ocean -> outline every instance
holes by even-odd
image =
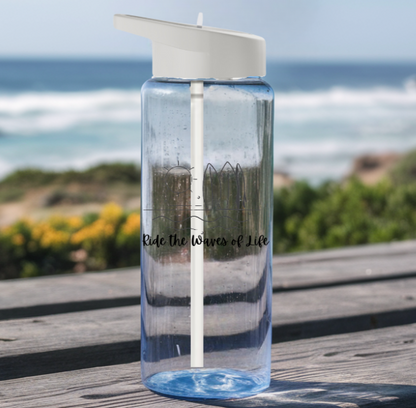
[[[140,163],[140,87],[151,75],[151,61],[85,60],[1,60],[0,62],[0,178],[18,168],[36,167],[48,169],[82,169],[98,163],[120,161]],[[349,170],[355,157],[366,153],[403,152],[416,147],[416,64],[305,63],[269,62],[265,79],[275,89],[275,170],[283,171],[298,179],[305,179],[314,184],[330,179],[341,179]]]

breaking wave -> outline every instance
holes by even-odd
[[[0,131],[5,134],[23,134],[34,135],[45,132],[60,131],[82,125],[113,122],[140,122],[140,91],[108,90],[86,92],[33,92],[14,94],[0,94]]]

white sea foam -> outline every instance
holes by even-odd
[[[0,94],[0,131],[7,134],[35,134],[45,132],[64,130],[78,125],[115,122],[140,122],[140,91],[108,90],[87,92],[49,92],[45,93],[37,92],[14,94]]]
[[[407,85],[401,89],[397,88],[352,89],[336,87],[324,91],[276,93],[275,108],[275,164],[277,168],[282,169],[297,177],[320,180],[327,178],[339,178],[346,173],[355,157],[362,154],[388,152],[401,152],[416,148],[416,90]]]
[[[416,142],[416,138],[405,141],[401,141],[400,146],[395,139],[389,140],[382,140],[374,142],[374,140],[361,140],[355,141],[338,138],[331,140],[289,141],[279,140],[275,145],[276,157],[289,160],[296,159],[307,159],[313,157],[314,159],[330,157],[337,157],[354,156],[368,152],[379,153],[390,151],[405,151],[415,146]]]
[[[140,90],[112,90],[84,91],[86,92],[32,92],[16,94],[0,94],[0,132],[7,134],[33,134],[64,130],[83,125],[109,123],[138,123],[140,119]],[[297,91],[282,93],[277,92],[275,101],[276,121],[283,124],[288,124],[317,121],[354,120],[365,117],[375,119],[388,116],[394,116],[396,124],[400,118],[400,127],[406,120],[415,121],[416,99],[416,91],[412,87],[394,88],[352,89],[335,87],[327,90],[307,92]],[[366,128],[371,132],[371,125]]]
[[[274,148],[275,166],[276,170],[287,172],[294,178],[306,179],[315,183],[319,182],[326,179],[339,179],[346,175],[352,168],[352,163],[355,157],[366,154],[393,152],[403,153],[411,149],[416,149],[416,137],[403,138],[399,141],[395,138],[356,140],[334,137],[333,139],[321,140],[317,139],[308,141],[284,140],[277,141]]]
[[[290,108],[306,108],[335,107],[364,107],[387,106],[391,107],[400,106],[407,106],[416,107],[416,89],[413,90],[411,87],[395,88],[378,87],[369,89],[352,89],[340,87],[334,87],[327,90],[309,92],[303,91],[296,91],[284,93],[276,92],[275,99],[275,103],[276,107],[281,109]]]
[[[391,151],[404,151],[416,147],[416,89],[407,84],[404,88],[391,88],[353,89],[338,87],[320,91],[276,92],[275,107],[275,163],[277,168],[286,170],[294,176],[314,180],[342,177],[349,168],[354,157],[360,154]],[[24,148],[22,144],[4,150],[0,159],[0,177],[17,167],[32,165],[37,166],[46,165],[50,168],[84,168],[99,162],[119,160],[127,161],[138,160],[139,152],[131,147],[138,144],[138,133],[140,117],[140,90],[101,90],[86,92],[35,92],[15,94],[0,94],[0,135],[45,135],[38,139],[41,143],[33,143]],[[62,142],[52,134],[71,129],[71,140],[79,149],[60,148]],[[80,131],[85,126],[92,126],[90,134],[96,134],[97,138],[85,140]],[[54,147],[53,154],[50,148],[52,138]],[[115,146],[113,140],[119,140]]]
[[[352,89],[335,87],[327,90],[308,92],[298,91],[283,93],[276,93],[275,106],[275,113],[276,121],[283,124],[287,124],[313,122],[318,123],[332,121],[342,121],[371,120],[376,122],[380,118],[390,118],[397,122],[415,121],[416,101],[416,92],[409,88],[390,88]]]

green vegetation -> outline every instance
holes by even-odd
[[[44,221],[34,221],[28,218],[20,220],[0,230],[0,279],[6,279],[22,277],[30,277],[71,272],[79,272],[92,271],[140,265],[140,215],[135,212],[126,212],[115,203],[108,203],[103,208],[100,214],[87,214],[83,217],[75,216],[67,217],[55,215]]]
[[[0,181],[0,203],[14,202],[23,200],[29,191],[42,190],[43,198],[42,202],[44,207],[49,207],[61,204],[80,204],[92,202],[100,203],[114,200],[117,196],[125,199],[134,196],[138,196],[140,179],[140,167],[133,164],[118,163],[102,164],[83,171],[70,170],[61,172],[57,172],[30,168],[18,170]]]
[[[297,182],[293,185],[275,192],[274,203],[274,253],[312,250],[370,243],[386,242],[416,238],[416,152],[411,152],[401,160],[386,178],[374,186],[368,186],[353,178],[343,184],[326,183],[316,189],[303,182]]]
[[[116,163],[111,164],[102,164],[83,171],[70,170],[61,172],[57,172],[30,168],[16,171],[0,181],[0,191],[10,187],[17,188],[27,187],[31,188],[43,186],[48,186],[52,184],[61,185],[67,185],[71,183],[86,184],[128,183],[140,183],[140,168],[134,164]]]
[[[342,183],[328,182],[316,187],[300,181],[274,192],[274,253],[315,250],[327,248],[410,239],[416,239],[416,152],[410,152],[392,170],[388,176],[376,185],[368,186],[354,178]],[[140,259],[140,215],[136,212],[127,212],[113,202],[105,206],[100,214],[87,214],[83,216],[53,216],[44,221],[22,219],[0,230],[0,279],[35,276],[68,272],[80,272],[139,265]],[[30,186],[46,187],[51,184],[60,189],[54,191],[46,205],[52,205],[56,202],[82,203],[96,197],[90,186],[108,183],[136,186],[140,180],[140,169],[130,164],[99,165],[83,172],[71,171],[59,173],[31,169],[17,171],[0,182],[0,201],[8,201],[18,198]],[[73,192],[61,187],[72,183],[84,184],[89,188],[79,192]]]
[[[416,182],[416,149],[407,154],[400,160],[392,171],[390,177],[394,183],[399,185],[412,184]]]
[[[0,189],[0,203],[4,203],[17,201],[21,199],[24,195],[25,194],[25,190],[21,188],[18,187],[18,188],[10,186],[11,187]]]

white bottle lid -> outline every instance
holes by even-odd
[[[183,24],[127,15],[114,15],[114,28],[148,38],[152,41],[153,55],[153,76],[195,79],[211,78],[220,79],[242,78],[250,76],[264,76],[266,72],[266,59],[265,40],[261,37],[241,32],[223,29],[202,26],[202,15],[200,12],[197,25]]]

